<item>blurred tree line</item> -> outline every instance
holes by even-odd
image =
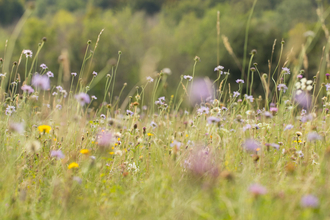
[[[35,52],[42,36],[48,38],[38,62],[46,64],[55,75],[63,68],[59,56],[64,53],[68,54],[70,72],[79,72],[86,47],[87,40],[92,40],[91,50],[93,50],[99,32],[104,28],[99,44],[95,52],[90,71],[100,72],[106,65],[114,65],[118,57],[118,51],[122,51],[122,56],[118,70],[116,91],[120,90],[124,82],[128,83],[128,89],[145,80],[146,76],[155,76],[155,72],[167,67],[172,70],[172,76],[167,79],[166,90],[167,95],[172,94],[178,83],[181,75],[192,75],[193,60],[196,55],[201,58],[201,62],[197,64],[196,76],[208,76],[214,80],[217,76],[212,70],[217,64],[217,54],[219,53],[220,65],[224,66],[226,71],[230,69],[230,81],[233,90],[238,89],[233,80],[240,78],[240,70],[244,54],[244,43],[247,20],[254,0],[118,0],[37,0],[33,1],[21,0],[0,0],[0,54],[3,54],[6,39],[9,39],[14,26],[24,12],[24,8],[34,6],[34,13],[27,21],[16,44],[13,60],[18,60],[22,49],[30,49]],[[274,68],[279,54],[281,39],[285,40],[284,58],[290,52],[297,56],[303,43],[307,40],[305,33],[310,30],[314,30],[317,25],[318,18],[316,12],[318,1],[304,0],[259,0],[256,5],[249,29],[248,53],[253,49],[258,50],[254,62],[258,63],[260,71],[268,73],[268,61],[271,57],[274,40],[277,39],[273,61]],[[315,73],[325,40],[322,32],[313,33],[320,39],[308,53],[309,63],[308,71]],[[217,11],[220,11],[220,43],[217,49]],[[102,83],[91,91],[101,99],[103,87]],[[238,65],[228,51],[228,45],[232,50],[240,64]],[[323,1],[325,7],[330,4],[330,0]],[[256,92],[259,89],[256,83]],[[297,62],[293,59],[291,63]]]

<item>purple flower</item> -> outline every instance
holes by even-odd
[[[52,150],[51,153],[51,157],[56,157],[58,159],[63,159],[65,156],[62,152],[61,150]]]
[[[275,107],[271,107],[270,110],[270,112],[277,112],[278,110],[279,109]]]
[[[307,114],[309,115],[303,115],[300,120],[301,120],[301,122],[305,123],[306,122],[314,120],[313,119],[313,115],[311,114]]]
[[[241,95],[240,94],[238,91],[234,91],[233,93],[233,97],[237,97]]]
[[[147,82],[151,83],[152,82],[155,80],[151,77],[149,76],[145,79],[147,79]]]
[[[271,113],[267,111],[265,113],[264,111],[264,116],[267,118],[272,118],[273,117]]]
[[[310,132],[309,134],[308,132],[307,139],[309,142],[314,142],[318,140],[320,140],[323,138],[316,132]]]
[[[130,110],[126,110],[126,114],[128,115],[132,115],[131,116],[135,114],[131,111]]]
[[[243,129],[243,133],[244,132],[247,130],[252,128],[253,127],[249,124],[247,124],[241,129]]]
[[[16,111],[15,106],[7,106],[5,113],[5,114],[10,116],[12,113]]]
[[[59,104],[57,104],[56,106],[56,110],[57,109],[61,110],[62,108],[63,107]]]
[[[215,71],[219,71],[224,69],[224,67],[219,65],[220,66],[215,67],[214,70]]]
[[[209,108],[207,107],[201,106],[203,107],[200,107],[197,111],[198,114],[209,114]]]
[[[261,146],[259,142],[253,139],[249,139],[245,140],[245,141],[242,146],[243,146],[244,149],[248,152],[255,152],[260,150]]]
[[[48,68],[44,63],[40,65],[41,68],[45,70],[46,69]]]
[[[27,55],[26,56],[27,59],[28,57],[32,58],[32,54],[33,54],[31,50],[23,50],[23,54]]]
[[[330,87],[330,83],[328,83],[324,86],[326,87],[326,91],[329,91]]]
[[[277,87],[279,91],[282,91],[283,89],[284,94],[288,88],[285,84],[279,84]]]
[[[93,99],[97,100],[97,97],[93,95],[92,97],[91,95],[92,100],[95,100]]]
[[[97,76],[97,72],[95,71],[94,70],[92,74],[94,78],[95,77]]]
[[[71,75],[75,77],[76,75],[77,77],[77,73],[76,72],[72,72]]]
[[[90,98],[88,94],[84,93],[80,93],[77,95],[75,95],[75,97],[82,107],[83,106],[86,104],[90,103]]]
[[[99,116],[103,119],[105,119],[107,117],[103,114],[102,114]]]
[[[290,74],[290,69],[286,67],[282,67],[282,72],[285,74]]]
[[[250,100],[248,101],[253,102],[254,100],[253,96],[251,95],[249,96],[245,94],[245,99]]]
[[[309,109],[311,107],[312,103],[312,97],[306,92],[302,92],[300,93],[295,95],[295,102],[297,102],[301,107],[305,109]]]
[[[54,77],[54,74],[50,71],[49,70],[46,74],[49,78]]]
[[[207,118],[208,123],[211,124],[215,124],[221,121],[220,120],[220,119],[216,117],[212,116],[211,116]]]
[[[244,80],[240,79],[238,79],[237,78],[236,83],[244,83]]]
[[[302,79],[303,77],[300,73],[297,77],[298,79]]]
[[[82,182],[82,179],[80,177],[76,176],[74,176],[73,179],[75,181],[79,184],[83,183]]]
[[[316,196],[312,195],[306,195],[302,197],[300,203],[303,208],[317,208],[319,205],[319,200]]]
[[[157,126],[157,124],[153,121],[150,123],[151,127],[156,128]]]
[[[15,132],[19,133],[20,134],[24,133],[24,123],[10,123],[9,126],[9,130]]]
[[[34,92],[34,90],[31,86],[27,85],[23,85],[21,88],[23,92],[24,91],[28,93],[29,93],[29,94]]]
[[[194,78],[193,77],[188,75],[184,75],[183,77],[184,79],[188,79],[188,81],[190,81]]]
[[[191,86],[189,91],[190,97],[190,104],[193,105],[198,104],[205,101],[210,98],[212,99],[213,97],[214,92],[213,91],[213,85],[210,81],[209,79],[204,79],[198,78],[194,80]]]
[[[111,133],[109,132],[103,132],[99,134],[98,137],[98,145],[102,147],[106,147],[113,143],[113,137]]]
[[[285,130],[289,130],[293,128],[294,128],[294,126],[290,124],[289,124],[284,128],[284,132]]]
[[[31,84],[36,88],[39,89],[44,90],[48,90],[50,87],[50,81],[48,76],[44,75],[39,75],[37,72],[32,78]]]
[[[267,189],[263,186],[259,184],[255,183],[256,184],[252,184],[250,185],[248,190],[254,195],[256,196],[263,195],[267,193]]]

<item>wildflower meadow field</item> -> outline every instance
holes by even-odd
[[[102,46],[104,28],[94,33],[94,38],[87,39],[80,68],[68,74],[60,67],[58,71],[47,67],[47,59],[39,54],[51,52],[44,49],[48,43],[47,38],[35,39],[35,48],[22,48],[17,60],[12,60],[13,53],[20,45],[10,44],[15,38],[0,43],[6,45],[4,54],[0,54],[0,101],[1,105],[0,136],[0,219],[44,219],[48,220],[95,219],[241,219],[330,219],[330,155],[329,122],[330,90],[329,31],[323,20],[330,12],[319,7],[317,31],[324,32],[327,40],[317,53],[321,56],[316,72],[309,71],[306,53],[313,44],[314,35],[309,33],[294,62],[283,49],[286,44],[284,39],[275,39],[265,69],[259,69],[260,64],[255,61],[259,48],[247,51],[248,35],[245,36],[243,67],[239,77],[233,78],[229,66],[219,58],[210,71],[214,77],[210,78],[197,70],[204,57],[195,56],[190,59],[189,74],[181,74],[178,80],[171,80],[174,75],[170,65],[161,68],[153,75],[144,76],[139,84],[118,83],[118,72],[125,62],[126,54],[119,50],[115,62],[105,63],[103,69],[94,69],[94,56]],[[214,28],[218,30],[215,38],[220,38],[220,12],[216,12]],[[231,45],[227,42],[223,48],[233,60],[237,59],[230,49]],[[166,89],[169,81],[175,90]],[[96,87],[102,94],[94,93]]]

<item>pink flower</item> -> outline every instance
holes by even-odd
[[[24,91],[28,93],[29,93],[29,94],[34,92],[34,90],[31,86],[27,85],[23,85],[21,88],[23,92]]]
[[[86,104],[90,103],[90,98],[88,94],[84,93],[80,93],[77,95],[75,95],[75,97],[80,104],[80,105],[84,106]]]
[[[36,88],[43,90],[48,90],[50,87],[50,80],[48,76],[46,75],[42,75],[36,74],[32,77],[32,81],[31,84]]]
[[[263,195],[267,193],[267,189],[263,186],[259,184],[255,183],[257,184],[251,184],[248,190],[254,195],[256,196],[261,195]]]

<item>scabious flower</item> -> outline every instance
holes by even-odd
[[[157,126],[157,125],[153,120],[150,124],[151,127],[156,128]]]
[[[224,69],[224,67],[219,65],[220,66],[215,67],[214,70],[215,71],[220,71]]]
[[[91,95],[92,100],[95,100],[93,99],[97,100],[97,97],[93,95],[92,97]]]
[[[303,208],[317,208],[319,205],[319,200],[316,196],[312,195],[306,195],[302,197],[300,203]]]
[[[6,111],[5,109],[5,114],[9,116],[14,112],[16,111],[15,106],[7,106]]]
[[[256,184],[252,184],[250,185],[248,190],[255,196],[264,195],[267,193],[267,189],[263,186],[259,184],[255,183]]]
[[[62,110],[60,109],[62,109],[62,105],[58,104],[56,105],[56,109]]]
[[[126,110],[126,114],[128,115],[132,115],[131,116],[135,114],[131,111],[130,110]]]
[[[290,74],[290,69],[286,67],[282,67],[282,72],[285,74]]]
[[[49,133],[51,131],[51,127],[48,125],[42,125],[38,126],[38,129],[40,133]]]
[[[78,75],[77,74],[76,72],[72,72],[71,75],[72,76],[74,77]]]
[[[88,94],[84,93],[80,93],[76,95],[75,96],[76,100],[80,103],[81,106],[85,106],[83,105],[90,103],[90,98]]]
[[[245,140],[245,141],[242,146],[243,146],[244,149],[248,152],[256,152],[260,150],[261,148],[261,146],[259,142],[253,139],[249,139]]]
[[[242,129],[244,133],[246,130],[253,128],[252,127],[250,124],[246,124]]]
[[[151,83],[152,82],[155,80],[151,77],[149,76],[145,79],[147,79],[147,82]]]
[[[49,68],[45,65],[47,64],[44,64],[44,63],[40,65],[41,68],[45,70],[45,69]]]
[[[290,124],[286,125],[286,127],[284,129],[284,131],[289,130],[293,128],[294,128],[294,126]]]
[[[282,91],[283,89],[284,94],[288,88],[285,84],[279,84],[277,87],[279,91]]]
[[[107,117],[103,114],[102,114],[99,116],[103,119],[105,119]]]
[[[32,58],[32,54],[33,54],[31,50],[23,50],[23,54],[27,55],[26,56],[27,59],[28,57]]]
[[[93,76],[94,77],[95,77],[99,74],[95,71],[94,70],[92,74]]]
[[[44,90],[48,90],[50,87],[50,80],[48,76],[44,75],[39,75],[37,72],[32,78],[31,84],[38,89]]]
[[[250,100],[248,101],[253,102],[254,100],[253,96],[251,95],[249,96],[246,94],[244,95],[245,99]]]
[[[27,85],[24,85],[21,87],[22,91],[29,93],[29,94],[34,92],[34,90],[31,86]]]
[[[220,118],[212,116],[211,116],[207,118],[207,122],[210,124],[215,124],[219,122],[220,122]]]
[[[240,96],[240,92],[236,91],[233,92],[233,97],[237,97]]]
[[[183,77],[184,79],[188,79],[188,81],[190,81],[194,78],[192,76],[188,75],[184,75]]]
[[[113,135],[109,132],[101,132],[98,136],[98,145],[102,147],[108,147],[112,142],[113,144]]]
[[[318,140],[322,140],[322,137],[316,132],[311,132],[307,134],[307,140],[310,142],[314,142]]]
[[[244,83],[244,80],[240,79],[238,79],[237,78],[236,83],[241,84],[239,83]]]
[[[300,94],[296,94],[294,98],[295,102],[297,102],[301,107],[305,109],[309,109],[311,107],[312,103],[312,99],[311,95],[310,95],[306,92],[301,91],[302,90],[298,90],[302,92],[298,93]]]
[[[54,77],[54,74],[50,71],[49,70],[46,74],[49,78]]]
[[[324,86],[326,87],[326,91],[329,91],[330,89],[330,83],[328,83]]]
[[[61,150],[52,150],[51,153],[50,157],[51,156],[52,157],[56,157],[58,159],[63,159],[65,156],[62,152]]]
[[[198,114],[209,114],[209,108],[207,107],[201,106],[203,107],[200,107],[197,111]]]
[[[190,98],[189,100],[191,105],[200,104],[198,103],[204,102],[208,99],[212,98],[214,94],[213,85],[209,79],[207,79],[195,78],[190,88],[189,89]]]
[[[164,105],[165,103],[165,97],[161,97],[159,98],[157,99],[159,100],[155,101],[156,106],[157,105]]]

